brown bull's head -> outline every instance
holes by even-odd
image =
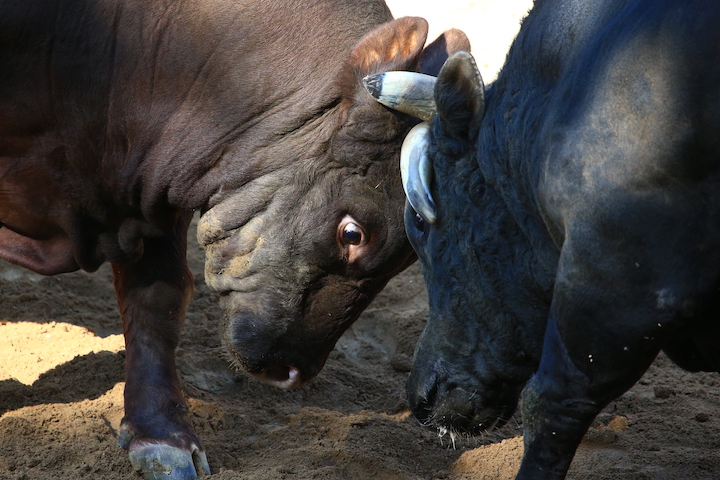
[[[450,51],[470,48],[464,33],[451,30],[424,49],[428,23],[418,18],[404,18],[383,24],[365,36],[353,50],[335,82],[341,95],[331,110],[319,114],[265,149],[278,158],[296,158],[285,166],[263,174],[239,188],[219,196],[203,216],[198,229],[199,242],[207,247],[206,280],[210,287],[221,292],[225,316],[222,335],[236,365],[265,382],[284,388],[294,388],[317,375],[338,339],[392,277],[412,263],[416,257],[404,233],[403,212],[405,198],[400,180],[399,157],[402,139],[417,120],[379,105],[363,88],[362,78],[386,70],[418,70],[436,74]]]

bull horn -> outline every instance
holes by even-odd
[[[427,122],[422,122],[411,129],[402,144],[400,165],[402,182],[408,201],[413,208],[427,223],[433,224],[437,221],[435,204],[430,191],[430,187],[432,180],[432,167],[427,155],[428,138],[429,126]]]
[[[434,99],[434,88],[436,81],[436,77],[415,72],[399,71],[390,71],[384,73],[363,77],[363,83],[367,91],[380,103],[392,109],[417,117],[427,122],[437,110]]]

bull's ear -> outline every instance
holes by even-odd
[[[350,62],[357,78],[390,70],[416,70],[423,47],[427,37],[428,27],[427,21],[420,17],[402,17],[379,26],[367,34],[356,46],[351,55]]]
[[[435,87],[435,98],[438,120],[443,134],[456,140],[475,142],[485,111],[485,90],[483,81],[474,59],[470,53],[465,51],[459,51],[450,56],[441,69]]]
[[[388,142],[400,141],[400,137],[408,128],[407,120],[380,107],[367,92],[363,84],[363,77],[389,71],[402,70],[416,71],[427,36],[428,26],[426,19],[418,17],[403,17],[378,26],[363,37],[353,50],[345,67],[340,73],[337,84],[342,100],[340,108],[341,128],[334,133],[330,146],[332,155],[335,160],[346,165],[359,165],[365,170],[369,162],[379,158],[392,158],[387,152]],[[357,147],[362,144],[362,150]]]
[[[471,47],[470,42],[467,36],[462,30],[456,29],[451,29],[446,31],[431,43],[426,46],[421,55],[418,71],[427,75],[437,76],[441,68],[450,55],[458,51],[470,51]]]

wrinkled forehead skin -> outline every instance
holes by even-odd
[[[220,293],[225,314],[222,336],[237,365],[254,375],[277,366],[291,365],[299,369],[304,381],[316,375],[339,337],[391,278],[415,261],[415,255],[404,233],[403,214],[404,197],[397,167],[400,140],[410,126],[393,121],[383,127],[384,135],[391,133],[391,143],[378,145],[348,136],[337,136],[314,161],[293,162],[287,168],[264,175],[225,197],[201,217],[197,238],[206,248],[206,283]],[[363,231],[365,245],[346,245],[338,238],[340,225],[349,218]],[[376,104],[370,106],[382,115],[391,115]],[[299,153],[287,151],[289,157]]]

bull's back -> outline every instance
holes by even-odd
[[[543,193],[549,208],[566,221],[571,217],[591,214],[603,205],[620,207],[619,202],[657,202],[658,208],[664,203],[693,202],[700,193],[720,206],[720,190],[716,188],[720,170],[720,142],[716,133],[720,128],[720,34],[713,20],[720,15],[720,6],[713,2],[666,2],[662,8],[655,2],[644,1],[619,10],[614,19],[596,33],[574,65],[567,68],[556,89],[544,132],[545,158]]]
[[[552,121],[545,128],[545,166],[541,191],[543,207],[558,230],[564,232],[563,256],[570,260],[561,264],[559,278],[574,273],[592,274],[584,265],[590,265],[599,279],[613,278],[617,289],[635,293],[636,298],[658,298],[652,307],[679,315],[683,322],[693,319],[706,320],[718,306],[711,299],[720,280],[720,146],[717,133],[720,129],[720,38],[714,19],[720,15],[720,6],[713,2],[642,2],[632,2],[594,36],[583,56],[559,85],[550,114]]]

